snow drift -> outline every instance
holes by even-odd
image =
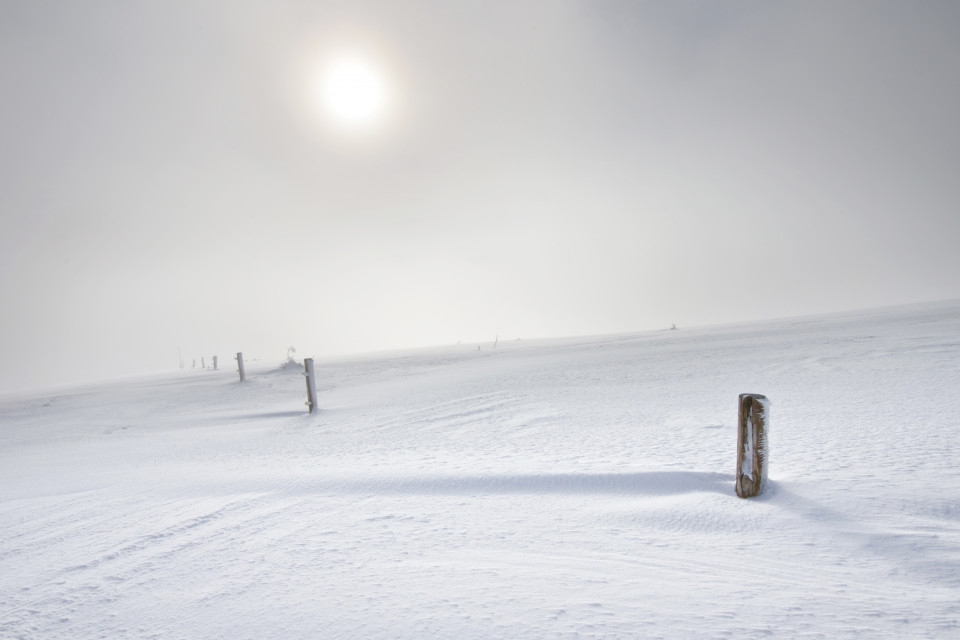
[[[12,638],[690,638],[956,638],[960,628],[960,303],[952,302],[815,318],[629,335],[499,344],[497,350],[461,346],[315,362],[321,411],[306,414],[303,377],[250,368],[242,385],[231,370],[188,372],[0,400],[0,636]],[[769,443],[775,453],[764,495],[745,501],[735,495],[737,398],[744,391],[764,393],[775,405]]]

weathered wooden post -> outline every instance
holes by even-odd
[[[213,358],[213,370],[215,370],[215,372],[218,368],[218,358],[215,354],[212,358]]]
[[[202,356],[201,359],[201,367],[204,369],[206,369],[205,361],[205,357]]]
[[[768,466],[768,427],[770,402],[765,396],[758,394],[740,394],[739,399],[736,484],[737,495],[742,498],[754,497],[760,494],[766,485]]]
[[[315,412],[317,407],[316,398],[316,391],[314,369],[314,362],[312,358],[305,358],[304,361],[307,395],[308,400],[305,404],[308,406],[309,413]]]
[[[242,352],[238,352],[236,358],[238,365],[238,369],[240,381],[245,381],[245,372],[244,368]]]

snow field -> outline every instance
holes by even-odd
[[[951,302],[822,317],[699,329],[559,340],[501,342],[495,350],[457,346],[316,362],[320,413],[307,415],[302,374],[250,366],[243,385],[232,371],[193,371],[0,400],[0,638],[857,638],[960,638],[960,303]],[[747,391],[770,397],[770,486],[762,497],[743,501],[735,496],[737,397]]]

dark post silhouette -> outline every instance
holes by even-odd
[[[305,403],[308,407],[309,413],[313,413],[317,410],[316,395],[315,376],[314,373],[314,362],[312,358],[305,358],[304,363],[307,392],[307,402]]]
[[[238,363],[238,367],[239,377],[241,382],[245,380],[245,372],[244,368],[242,352],[238,352],[236,358]]]

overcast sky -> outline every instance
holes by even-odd
[[[960,3],[952,1],[644,2],[631,0],[434,2],[210,1],[0,1],[0,392],[176,368],[178,347],[187,361],[214,354],[227,361],[237,351],[280,363],[291,344],[301,357],[470,341],[624,332],[762,319],[960,297]],[[317,69],[343,51],[364,57],[380,77],[386,97],[380,120],[363,129],[346,129],[317,106]]]

